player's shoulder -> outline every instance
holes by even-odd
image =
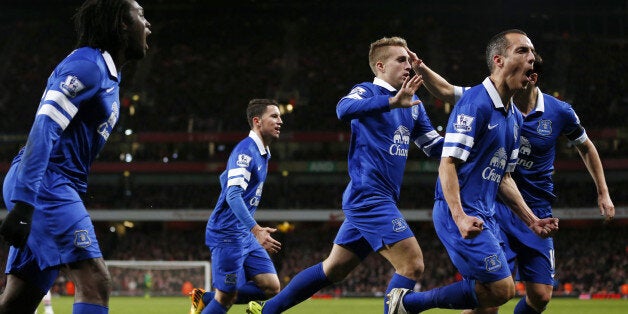
[[[547,111],[554,111],[558,113],[570,113],[574,111],[572,106],[568,103],[553,96],[545,93],[542,93],[545,107],[546,112]]]
[[[351,89],[349,93],[346,97],[351,98],[356,98],[360,99],[363,98],[368,97],[374,94],[374,91],[376,87],[376,85],[370,82],[360,82],[362,83],[355,84]]]
[[[60,76],[72,75],[77,76],[83,80],[93,79],[97,81],[101,77],[103,72],[106,71],[106,65],[101,52],[97,49],[87,47],[83,47],[75,50],[68,55],[65,59],[60,62],[55,71]]]

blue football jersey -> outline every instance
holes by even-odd
[[[230,244],[241,244],[247,241],[255,240],[252,234],[236,216],[226,200],[227,189],[231,186],[239,186],[244,190],[242,197],[251,216],[254,216],[262,195],[263,186],[267,175],[270,152],[268,147],[264,147],[262,141],[252,130],[248,137],[239,142],[234,148],[229,157],[225,171],[220,175],[221,193],[214,209],[208,221],[206,229],[206,241],[207,245]]]
[[[574,144],[581,144],[587,140],[587,135],[572,107],[568,104],[538,90],[537,104],[534,110],[524,117],[521,133],[521,143],[517,168],[513,176],[523,197],[531,208],[542,208],[547,210],[556,198],[553,192],[553,185],[552,176],[556,152],[556,145],[559,136],[564,135]],[[540,217],[547,217],[552,213],[535,213]]]
[[[389,98],[393,97],[397,92],[392,86],[379,78],[375,78],[374,83],[366,82],[355,85],[350,92],[339,101],[336,108],[339,119],[351,121],[351,137],[348,158],[348,169],[350,181],[343,194],[343,209],[353,209],[383,202],[398,202],[403,175],[410,145],[412,141],[429,156],[439,156],[442,149],[443,139],[434,129],[422,104],[415,105],[410,108],[403,108],[389,109]],[[415,94],[414,99],[418,99]]]
[[[120,75],[109,53],[88,47],[83,47],[74,51],[58,64],[48,79],[46,88],[41,99],[26,145],[17,155],[13,162],[21,162],[12,196],[10,201],[21,201],[34,205],[44,172],[48,168],[54,170],[70,179],[78,192],[85,193],[87,185],[87,178],[90,166],[103,147],[119,117],[119,89]]]
[[[487,217],[493,216],[498,187],[505,172],[512,172],[516,166],[519,143],[520,129],[522,122],[522,116],[512,103],[507,110],[501,101],[498,93],[488,77],[481,84],[473,87],[465,92],[454,108],[448,120],[442,153],[442,157],[453,157],[462,161],[457,169],[462,205],[467,214],[478,214]],[[439,178],[436,185],[435,199],[445,200]]]

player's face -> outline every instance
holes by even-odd
[[[151,33],[150,28],[151,26],[145,17],[143,8],[135,1],[130,1],[130,14],[131,20],[130,25],[126,25],[128,34],[128,45],[125,54],[127,59],[133,60],[142,58],[145,56],[148,49],[147,38]]]
[[[266,106],[266,110],[259,120],[260,126],[260,132],[264,140],[266,145],[270,144],[270,141],[274,140],[279,138],[280,130],[283,123],[282,121],[280,112],[278,107],[273,105]]]
[[[517,90],[525,88],[531,80],[530,75],[532,74],[533,64],[535,59],[534,52],[534,47],[528,37],[522,34],[514,33],[505,35],[510,43],[503,58],[504,62],[504,72],[506,76],[506,82],[509,88],[513,90]]]
[[[387,82],[393,87],[397,89],[400,89],[405,79],[410,75],[411,67],[409,55],[407,51],[404,47],[396,46],[389,46],[389,56],[382,64],[380,78]]]

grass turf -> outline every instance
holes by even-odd
[[[188,298],[182,297],[153,297],[148,299],[141,297],[113,297],[110,302],[110,314],[134,314],[138,313],[149,314],[173,314],[177,313],[186,314],[189,310],[190,303]],[[335,314],[355,313],[366,314],[382,314],[382,298],[343,298],[330,300],[318,299],[309,299],[285,313],[292,314],[318,314],[322,313]],[[613,314],[623,314],[628,313],[628,300],[581,300],[570,298],[555,298],[550,303],[549,308],[543,313],[552,314],[592,314],[596,313]],[[69,297],[53,297],[52,301],[55,314],[71,314],[73,299]],[[511,313],[518,299],[513,299],[501,308],[500,313]],[[423,313],[433,314],[442,313],[460,313],[460,310],[447,310],[435,309]],[[245,305],[235,305],[228,313],[245,313]],[[37,313],[44,313],[41,305]]]

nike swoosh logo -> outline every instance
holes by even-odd
[[[23,225],[27,225],[28,223],[23,221],[19,221],[19,224]]]
[[[489,124],[488,127],[489,130],[491,130],[498,126],[498,124],[492,125]]]
[[[109,93],[115,89],[115,87],[112,87],[108,89],[107,88],[106,93]]]
[[[258,171],[260,171],[262,167],[263,166],[258,166]]]

